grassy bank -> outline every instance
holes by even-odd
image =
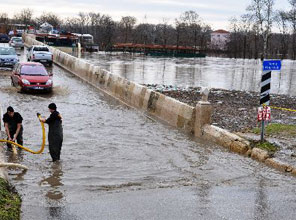
[[[8,182],[1,178],[0,179],[0,219],[3,220],[16,220],[20,219],[21,205],[21,199],[15,190]]]
[[[271,123],[273,124],[268,124],[265,129],[265,134],[268,135],[273,135],[281,137],[295,137],[296,133],[296,125],[281,124],[275,123]],[[260,128],[256,128],[252,131],[255,132],[253,133],[260,134],[261,130]]]

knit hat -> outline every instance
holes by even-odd
[[[52,103],[48,105],[48,108],[54,110],[58,109],[57,108],[56,104],[54,103]]]

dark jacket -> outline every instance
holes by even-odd
[[[13,133],[15,133],[17,129],[17,124],[22,123],[23,119],[21,115],[17,112],[14,112],[14,116],[12,117],[9,116],[8,113],[5,113],[3,116],[3,121],[4,123],[8,123],[8,127],[10,132]],[[22,131],[22,126],[21,129]]]
[[[63,130],[61,117],[58,111],[55,111],[51,113],[50,117],[46,119],[45,124],[46,122],[49,126],[49,128],[48,137],[50,143],[52,139],[57,139],[62,140],[63,138]]]

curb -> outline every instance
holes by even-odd
[[[211,125],[205,125],[203,128],[203,135],[202,137],[209,141],[215,142],[217,144],[221,145],[226,148],[233,152],[241,154],[263,163],[270,167],[275,169],[286,173],[290,173],[296,177],[296,167],[289,164],[284,163],[275,158],[270,157],[268,151],[258,148],[251,148],[250,142],[244,138],[243,138],[224,129]]]

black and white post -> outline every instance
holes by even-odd
[[[260,104],[263,108],[265,112],[266,110],[265,106],[269,106],[270,102],[271,79],[271,74],[273,70],[275,70],[279,71],[281,68],[281,61],[279,60],[264,60],[263,63],[263,70],[261,80],[261,87],[260,100]],[[264,136],[265,118],[266,115],[262,118],[261,123],[261,142],[265,141],[264,140]]]
[[[263,70],[261,81],[261,86],[260,101],[260,105],[263,106],[268,106],[270,103],[270,97],[271,79],[271,70]],[[264,140],[264,134],[265,122],[264,117],[261,122],[261,142],[265,141]]]

